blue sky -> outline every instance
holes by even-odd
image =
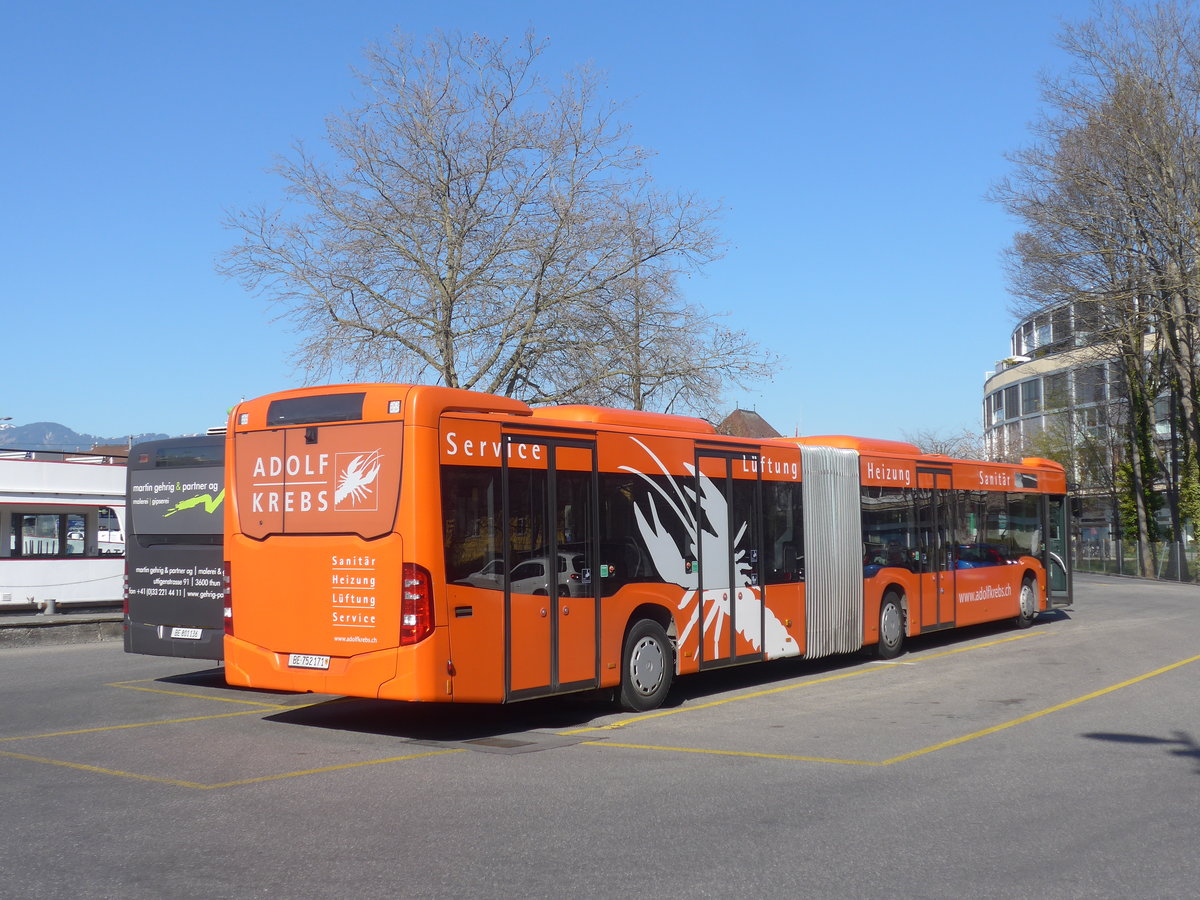
[[[216,273],[213,261],[234,239],[220,224],[225,210],[277,200],[280,184],[266,169],[297,140],[319,143],[325,116],[351,103],[363,47],[396,28],[421,37],[439,29],[517,37],[529,26],[551,41],[542,72],[551,76],[588,60],[606,72],[609,96],[629,102],[625,116],[638,142],[658,152],[652,168],[659,183],[723,202],[728,254],[685,285],[688,295],[785,358],[776,380],[729,395],[729,403],[755,409],[784,434],[846,433],[896,439],[918,430],[979,430],[982,378],[1007,352],[1011,320],[1000,258],[1017,225],[983,195],[1007,170],[1004,154],[1025,144],[1039,108],[1037,74],[1066,64],[1054,41],[1062,23],[1089,16],[1089,0],[1016,0],[987,4],[952,2],[607,2],[603,3],[358,0],[343,2],[11,2],[0,42],[4,124],[0,153],[0,263],[5,367],[0,412],[15,424],[52,420],[91,434],[193,433],[223,422],[227,408],[239,400],[302,383],[288,359],[295,341],[269,305]]]

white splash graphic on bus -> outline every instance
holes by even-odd
[[[729,540],[730,521],[726,499],[709,478],[686,462],[683,467],[697,480],[700,493],[700,507],[707,526],[695,518],[696,492],[692,488],[680,485],[657,456],[642,441],[632,438],[654,462],[671,487],[670,492],[645,473],[627,465],[620,468],[643,479],[685,529],[689,540],[688,553],[693,560],[703,558],[707,571],[726,573],[730,570],[730,547],[734,548],[733,568],[735,584],[729,589],[706,589],[699,598],[699,570],[690,572],[675,540],[663,526],[654,496],[648,497],[648,511],[635,504],[634,511],[640,533],[659,573],[665,579],[686,589],[678,605],[678,610],[687,611],[688,621],[677,642],[683,646],[696,627],[704,610],[703,632],[712,637],[712,657],[724,656],[727,643],[722,644],[722,631],[730,613],[729,593],[733,593],[739,634],[757,651],[765,648],[770,658],[799,655],[799,645],[770,609],[763,607],[760,590],[751,584],[750,564],[745,562],[746,550],[740,547],[749,526],[742,522],[733,541]],[[760,621],[765,621],[766,641],[760,631]]]
[[[348,499],[355,506],[361,506],[373,492],[371,485],[377,480],[381,466],[382,453],[379,449],[368,453],[359,453],[342,469],[338,473],[334,501],[335,509]]]

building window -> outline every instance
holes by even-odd
[[[1092,407],[1079,410],[1079,422],[1081,427],[1090,431],[1095,431],[1105,429],[1108,424],[1108,420],[1106,408],[1102,406],[1100,407]]]
[[[1074,315],[1077,334],[1087,335],[1099,330],[1101,323],[1101,311],[1098,304],[1094,301],[1084,301],[1074,304]]]
[[[1006,418],[1011,419],[1018,418],[1020,414],[1019,397],[1019,387],[1015,385],[1005,388],[1005,393],[1004,404],[1006,411]]]
[[[1105,365],[1101,364],[1077,370],[1075,374],[1075,387],[1076,403],[1080,405],[1105,402],[1107,399]]]
[[[1021,444],[1021,437],[1019,424],[1015,422],[1011,422],[1003,426],[1003,452],[1007,454],[1016,452]]]
[[[1001,423],[1004,418],[1004,398],[1003,391],[996,391],[989,398],[990,415],[988,421],[993,426]]]
[[[1041,412],[1041,382],[1038,378],[1023,382],[1020,386],[1021,390],[1021,408],[1023,416]]]
[[[1070,404],[1069,389],[1066,373],[1057,373],[1045,376],[1043,385],[1044,389],[1043,405],[1046,410],[1067,408]]]
[[[1035,324],[1035,344],[1032,349],[1044,347],[1052,343],[1052,334],[1051,321],[1046,317],[1040,317]]]
[[[1170,403],[1169,397],[1163,396],[1156,399],[1154,406],[1155,424],[1155,431],[1158,436],[1163,437],[1168,437],[1171,433],[1171,426]]]
[[[1071,307],[1068,305],[1064,305],[1053,311],[1052,315],[1053,331],[1053,342],[1060,343],[1067,341],[1072,335],[1071,321]]]

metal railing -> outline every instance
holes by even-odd
[[[1142,571],[1139,561],[1140,554],[1136,543],[1120,541],[1107,541],[1093,544],[1081,543],[1076,545],[1072,568],[1079,572],[1153,578],[1188,583],[1200,583],[1200,547],[1197,542],[1163,542],[1155,544],[1151,547],[1152,571]]]

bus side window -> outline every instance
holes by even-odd
[[[802,484],[798,482],[763,482],[764,546],[768,558],[764,569],[765,581],[768,585],[804,581],[803,560],[803,529]]]
[[[915,519],[917,514],[915,493],[912,489],[876,486],[863,486],[862,491],[862,515],[863,541],[869,551],[864,562],[867,566],[900,567],[916,572],[920,569],[922,557],[917,542]]]
[[[651,476],[622,473],[602,474],[600,482],[601,503],[600,512],[600,552],[599,567],[602,596],[611,596],[624,585],[637,582],[660,583],[669,580],[657,567],[642,531],[643,527],[654,530],[663,538],[660,548],[668,546],[666,539],[672,541],[678,560],[677,570],[681,572],[692,572],[689,554],[690,541],[685,525],[662,497],[670,495],[671,487],[663,476]]]
[[[500,503],[499,468],[481,467],[460,467],[442,466],[442,485],[443,540],[445,553],[446,581],[499,590],[503,588],[503,572],[500,539],[502,531],[498,516]]]

